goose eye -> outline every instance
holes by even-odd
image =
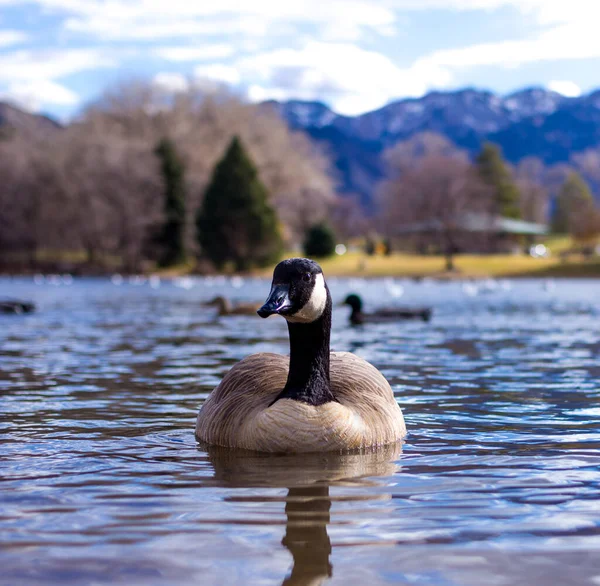
[[[305,273],[302,278],[303,278],[303,281],[308,283],[309,282],[311,281],[311,274],[309,273]]]

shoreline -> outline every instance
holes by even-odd
[[[591,260],[580,258],[566,261],[556,257],[540,258],[512,255],[456,255],[455,260],[455,271],[445,271],[445,258],[438,256],[421,256],[396,253],[389,256],[371,256],[361,253],[349,253],[345,255],[323,259],[316,259],[321,265],[325,274],[331,277],[362,278],[391,278],[430,279],[442,281],[459,280],[479,280],[489,278],[513,279],[534,278],[554,278],[593,279],[600,278],[600,258],[594,256]],[[44,263],[34,269],[23,268],[12,270],[8,267],[0,268],[0,277],[22,277],[40,275],[71,275],[75,277],[110,277],[116,273],[125,276],[142,275],[147,277],[154,276],[167,279],[189,276],[213,276],[272,277],[273,266],[239,273],[233,271],[216,272],[198,271],[190,264],[166,269],[146,270],[135,273],[71,263]]]

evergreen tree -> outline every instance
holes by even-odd
[[[365,246],[364,250],[367,255],[371,256],[375,255],[376,249],[376,244],[374,240],[370,237],[366,238]]]
[[[577,172],[571,172],[563,184],[557,197],[552,220],[552,228],[555,233],[570,233],[573,229],[573,220],[578,212],[593,208],[594,202],[593,197],[587,184]]]
[[[168,266],[184,262],[186,257],[185,240],[186,205],[185,180],[185,171],[184,166],[178,155],[174,144],[168,138],[163,138],[156,147],[155,152],[160,161],[164,192],[164,203],[165,221],[159,239],[162,250],[161,265]]]
[[[217,163],[196,220],[199,242],[203,252],[219,270],[228,262],[233,262],[237,270],[245,270],[253,266],[264,266],[277,260],[282,252],[282,244],[276,212],[268,202],[268,193],[264,185],[259,179],[257,170],[238,137],[234,137],[229,145],[223,158]]]
[[[520,200],[520,193],[512,177],[511,173],[503,159],[499,147],[490,143],[485,143],[476,160],[477,167],[479,174],[482,179],[493,191],[493,200],[495,203],[495,212],[503,217],[521,219]]]
[[[392,240],[389,238],[385,238],[382,243],[383,247],[383,253],[385,256],[389,256],[393,253],[392,246]]]
[[[336,241],[335,236],[331,228],[326,223],[320,223],[311,227],[307,232],[303,247],[306,257],[319,257],[323,258],[333,255],[335,251]]]

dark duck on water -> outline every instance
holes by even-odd
[[[382,308],[373,312],[367,313],[363,312],[363,303],[361,297],[355,294],[351,294],[346,297],[343,304],[351,306],[351,311],[349,320],[352,325],[358,325],[366,323],[386,323],[403,320],[414,319],[420,319],[424,321],[430,321],[432,313],[431,308],[423,307],[418,307],[414,308],[408,307],[400,307]]]

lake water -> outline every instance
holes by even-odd
[[[1,449],[0,454],[0,585],[52,584],[185,585],[307,584],[540,585],[600,584],[600,281],[524,281],[471,284],[377,280],[329,279],[335,303],[351,291],[362,293],[368,306],[396,303],[433,306],[433,320],[348,328],[346,307],[335,307],[331,348],[355,352],[377,366],[389,380],[404,412],[409,434],[404,445],[369,454],[298,456],[266,456],[204,450],[192,435],[198,406],[232,364],[248,354],[261,351],[287,352],[287,331],[283,318],[218,317],[200,302],[221,293],[236,299],[263,301],[270,282],[257,279],[186,279],[171,281],[68,279],[0,279],[0,297],[30,298],[39,306],[36,314],[0,316]]]

